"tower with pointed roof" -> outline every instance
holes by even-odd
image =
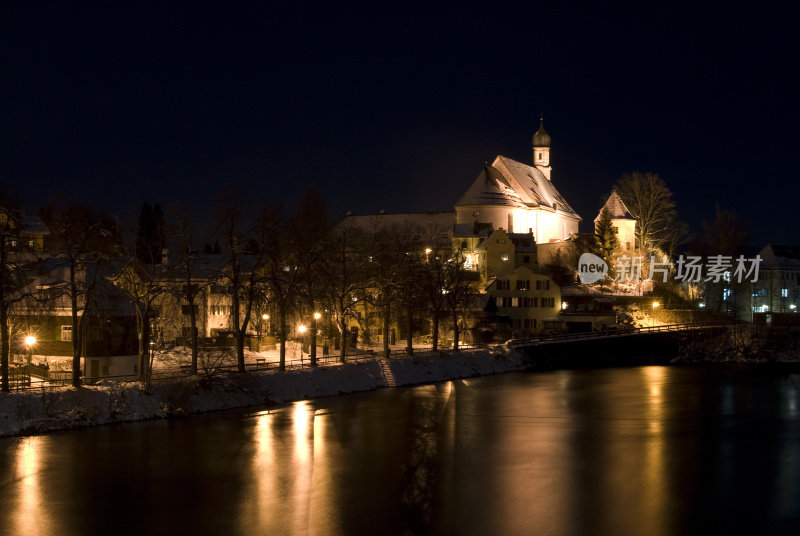
[[[619,243],[622,251],[629,254],[637,249],[635,234],[636,225],[636,221],[615,189],[614,189],[594,220],[595,230],[602,216],[603,210],[607,209]]]
[[[540,115],[540,121],[539,128],[534,134],[532,138],[533,158],[533,165],[540,170],[547,180],[551,180],[550,151],[550,144],[551,140],[550,136],[545,130],[543,126],[543,115]]]

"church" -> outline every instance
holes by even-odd
[[[503,229],[510,233],[528,233],[533,235],[537,244],[562,241],[577,233],[581,218],[562,196],[551,181],[550,135],[545,131],[541,118],[540,125],[532,139],[533,165],[525,164],[499,154],[491,164],[487,164],[472,184],[455,205],[457,226],[463,227]]]

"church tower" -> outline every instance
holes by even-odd
[[[551,180],[550,151],[550,136],[545,130],[543,126],[543,116],[540,116],[540,123],[539,128],[532,137],[533,155],[533,165],[543,173],[547,180]]]

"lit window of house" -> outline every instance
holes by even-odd
[[[61,328],[61,341],[72,341],[72,326],[70,325],[62,325]]]

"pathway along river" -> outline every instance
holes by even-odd
[[[517,373],[410,388],[390,389],[275,407],[263,412],[231,412],[187,419],[123,425],[0,441],[1,533],[78,535],[101,534],[323,534],[471,534],[480,535],[549,534],[800,534],[800,369],[763,366],[736,367],[650,367]]]

